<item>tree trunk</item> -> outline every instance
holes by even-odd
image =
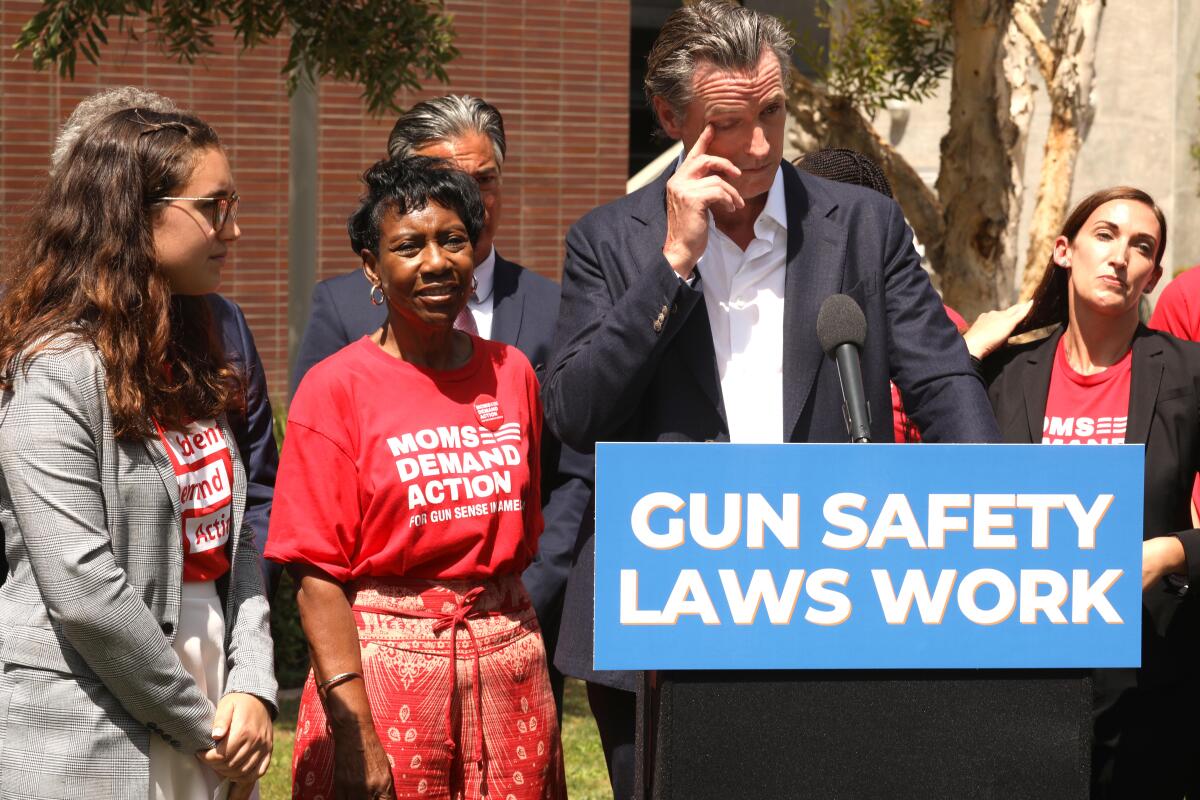
[[[1074,167],[1081,140],[1077,129],[1071,120],[1069,110],[1054,108],[1051,115],[1035,208],[1029,231],[1029,246],[1022,276],[1020,298],[1024,300],[1031,297],[1048,266],[1054,242],[1065,220],[1073,181]]]
[[[806,153],[825,148],[848,148],[866,155],[881,166],[892,186],[893,192],[917,238],[925,246],[927,256],[940,251],[944,234],[943,210],[937,196],[900,154],[874,130],[870,122],[848,102],[831,97],[799,72],[794,71],[789,106],[790,118],[788,135],[796,149]]]
[[[941,165],[936,186],[945,217],[944,250],[932,264],[940,275],[944,300],[970,320],[983,311],[1007,306],[1012,300],[1017,260],[1017,227],[1020,217],[1024,157],[1032,99],[1028,75],[1029,43],[1018,31],[1011,15],[1013,0],[954,0],[951,11],[955,42],[949,131],[941,142]]]
[[[1021,295],[1023,299],[1031,296],[1048,264],[1054,242],[1066,218],[1073,183],[1074,169],[1079,150],[1088,132],[1094,111],[1091,97],[1095,74],[1096,43],[1104,4],[1103,0],[1062,0],[1056,15],[1054,34],[1050,49],[1057,62],[1051,64],[1041,63],[1043,75],[1050,75],[1047,87],[1051,100],[1051,117],[1022,283]]]
[[[1025,151],[1033,94],[1028,76],[1030,45],[1014,24],[1010,10],[1015,0],[953,0],[952,12],[955,40],[950,130],[942,142],[941,165],[936,193],[851,104],[832,97],[795,70],[789,102],[791,144],[804,153],[827,147],[846,147],[861,152],[880,163],[940,282],[946,302],[971,320],[983,311],[1008,305],[1012,301],[1017,261],[1017,227],[1020,215]],[[1046,0],[1025,0],[1040,5]]]

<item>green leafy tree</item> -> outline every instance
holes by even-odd
[[[818,24],[828,31],[828,46],[820,47],[804,41],[799,50],[814,80],[794,71],[789,108],[792,124],[788,133],[793,145],[805,152],[827,147],[845,147],[867,154],[882,165],[906,214],[936,271],[941,275],[943,244],[946,237],[947,213],[938,195],[873,127],[870,119],[891,101],[920,101],[929,97],[954,68],[956,30],[952,13],[956,0],[821,0],[816,9]]]
[[[144,23],[145,33],[158,42],[167,55],[187,64],[214,50],[213,32],[218,26],[229,25],[245,51],[286,32],[292,41],[283,71],[290,92],[302,81],[328,77],[361,85],[366,106],[375,114],[399,110],[396,99],[402,89],[418,89],[423,80],[448,81],[445,66],[458,55],[452,21],[441,0],[45,0],[41,9],[25,24],[13,48],[29,53],[37,70],[54,65],[62,76],[73,77],[79,55],[96,64],[112,27],[137,39],[136,23]]]
[[[942,0],[823,0],[816,8],[817,23],[829,32],[829,47],[821,47],[806,43],[802,48],[802,55],[831,96],[842,99],[869,117],[889,101],[920,101],[932,96],[952,64],[953,48],[948,4]]]
[[[1047,91],[1051,113],[1025,265],[1027,295],[1046,261],[1048,249],[1066,214],[1076,158],[1090,126],[1097,40],[1105,0],[872,0],[822,0],[818,19],[829,31],[829,47],[811,63],[818,77],[813,81],[796,72],[789,104],[793,124],[788,135],[801,152],[826,147],[848,147],[869,155],[882,165],[941,285],[946,301],[970,318],[983,311],[1009,305],[1015,292],[1018,263],[1017,229],[1023,197],[1025,155],[1034,91],[1030,78],[1036,69]],[[941,143],[941,163],[936,185],[930,188],[896,150],[872,127],[872,116],[890,100],[923,100],[948,76],[950,92],[949,130]]]
[[[1190,149],[1190,154],[1193,160],[1193,168],[1200,171],[1200,137],[1192,141]],[[1198,74],[1196,79],[1200,80],[1200,74]]]

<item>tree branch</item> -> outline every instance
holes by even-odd
[[[445,66],[458,55],[452,19],[441,0],[373,0],[367,2],[292,0],[207,0],[201,3],[184,0],[42,0],[40,9],[23,26],[13,47],[19,53],[29,51],[35,70],[55,65],[63,76],[73,76],[78,53],[97,64],[112,19],[120,31],[136,22],[145,22],[149,38],[157,40],[169,56],[188,63],[215,50],[213,32],[219,25],[230,24],[244,49],[250,49],[278,34],[286,26],[291,32],[291,46],[284,70],[289,91],[293,91],[302,72],[308,78],[328,77],[358,84],[370,112],[399,111],[399,95],[403,89],[417,90],[425,80],[449,81]]]
[[[940,256],[945,236],[943,209],[938,197],[900,153],[879,135],[868,120],[845,99],[836,99],[794,69],[788,104],[793,122],[791,136],[798,149],[808,152],[823,148],[840,147],[856,150],[878,163],[892,185],[895,197],[936,271],[940,269],[942,261]]]
[[[1034,52],[1040,73],[1047,87],[1053,84],[1058,65],[1058,58],[1043,33],[1037,20],[1031,13],[1028,5],[1024,2],[1017,2],[1012,11],[1012,18],[1024,37],[1028,40]]]
[[[1092,90],[1095,78],[1095,60],[1104,0],[1062,0],[1056,15],[1053,43],[1059,59],[1053,82],[1047,85],[1052,106],[1035,209],[1030,227],[1030,239],[1022,288],[1022,297],[1032,296],[1042,265],[1048,261],[1055,240],[1067,216],[1077,157],[1089,131],[1093,113]]]

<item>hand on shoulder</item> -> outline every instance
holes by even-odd
[[[968,350],[972,356],[981,360],[997,350],[1010,338],[1015,328],[1028,313],[1033,301],[1026,301],[1002,310],[986,312],[980,315],[967,331],[963,335]]]

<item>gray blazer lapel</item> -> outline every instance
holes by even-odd
[[[173,513],[173,518],[177,523],[181,520],[182,510],[178,482],[173,466],[159,435],[155,435],[142,440],[152,462],[157,470],[171,501]]]
[[[785,163],[783,169],[788,225],[785,293],[783,359],[783,428],[785,441],[791,441],[818,371],[825,357],[815,333],[817,315],[824,300],[841,290],[848,231],[829,216],[837,206],[831,197],[808,189],[792,166]]]
[[[218,424],[230,450],[231,460],[233,470],[232,483],[233,490],[232,503],[231,533],[232,543],[230,554],[230,559],[232,564],[236,555],[240,537],[238,535],[243,524],[246,498],[247,478],[244,465],[226,415],[222,414],[218,420]]]
[[[159,474],[171,503],[172,513],[170,520],[166,521],[164,538],[170,559],[168,567],[163,572],[165,583],[170,588],[167,594],[167,606],[163,610],[163,622],[173,625],[178,621],[184,555],[182,537],[182,509],[177,478],[173,466],[159,434],[143,439],[143,443],[154,466]],[[175,633],[171,632],[167,638],[173,641]]]
[[[1161,342],[1154,337],[1146,336],[1147,329],[1139,325],[1133,344],[1131,384],[1126,436],[1126,443],[1147,443],[1164,370],[1163,350]]]
[[[493,305],[491,339],[517,347],[523,318],[525,297],[517,293],[518,267],[504,259],[497,253],[494,266]]]

